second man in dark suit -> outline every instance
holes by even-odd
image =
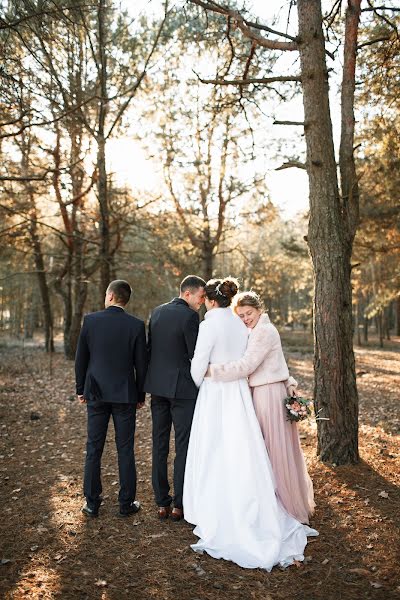
[[[179,297],[154,309],[151,316],[148,335],[149,365],[144,389],[152,395],[151,406],[153,426],[153,449],[152,482],[160,519],[164,519],[171,515],[172,520],[179,521],[183,516],[182,498],[183,492],[183,482],[188,443],[197,394],[197,389],[190,375],[190,361],[193,356],[199,328],[198,310],[204,302],[204,293],[205,281],[197,276],[188,276],[181,283]],[[167,461],[169,452],[170,434],[173,423],[175,434],[174,491],[174,498],[170,494]]]

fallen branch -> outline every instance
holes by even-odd
[[[221,79],[213,79],[209,80],[200,78],[196,73],[198,78],[201,83],[217,85],[238,85],[240,86],[254,84],[267,84],[275,82],[300,82],[301,80],[300,76],[279,76],[263,78],[236,79],[231,80]]]

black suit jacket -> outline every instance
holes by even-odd
[[[197,398],[197,388],[190,375],[190,361],[193,356],[199,328],[199,317],[197,312],[190,308],[185,299],[175,298],[170,302],[154,309],[150,319],[148,337],[149,363],[145,384],[145,391],[155,395],[169,398],[192,399]]]
[[[105,310],[85,315],[78,343],[75,361],[76,385],[76,394],[83,395],[88,402],[136,403],[144,401],[145,395],[143,388],[147,366],[147,352],[144,321],[126,313],[121,307],[111,306]]]

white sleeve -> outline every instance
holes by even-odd
[[[212,379],[216,381],[231,381],[240,379],[251,375],[265,359],[271,350],[276,339],[275,330],[271,328],[264,328],[256,330],[250,334],[245,354],[238,360],[225,363],[216,363],[210,365],[210,371]]]
[[[211,327],[207,327],[208,323],[204,321],[200,324],[199,333],[197,340],[193,358],[191,362],[191,375],[193,380],[197,387],[200,387],[209,364],[210,360],[211,351],[214,345],[214,339],[213,330]]]

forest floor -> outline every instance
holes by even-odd
[[[135,600],[280,600],[387,599],[400,597],[399,538],[400,493],[398,488],[400,467],[399,353],[400,341],[397,337],[383,349],[363,347],[356,350],[360,409],[360,463],[355,466],[337,467],[322,465],[315,457],[316,431],[313,423],[301,425],[301,438],[308,465],[314,484],[317,508],[312,524],[321,535],[306,546],[304,563],[284,570],[275,567],[270,574],[261,570],[245,570],[229,562],[194,553],[188,546],[196,540],[188,523],[158,522],[151,487],[151,422],[148,404],[138,415],[136,446],[138,474],[138,496],[143,509],[130,519],[118,519],[117,514],[118,472],[111,424],[103,460],[103,483],[105,499],[98,519],[86,520],[82,514],[82,471],[84,458],[86,414],[74,395],[73,366],[59,351],[51,359],[35,346],[0,344],[0,496],[1,500],[0,551],[0,598]],[[312,397],[312,365],[311,342],[307,334],[284,334],[285,349],[291,372],[299,380],[303,395]]]

